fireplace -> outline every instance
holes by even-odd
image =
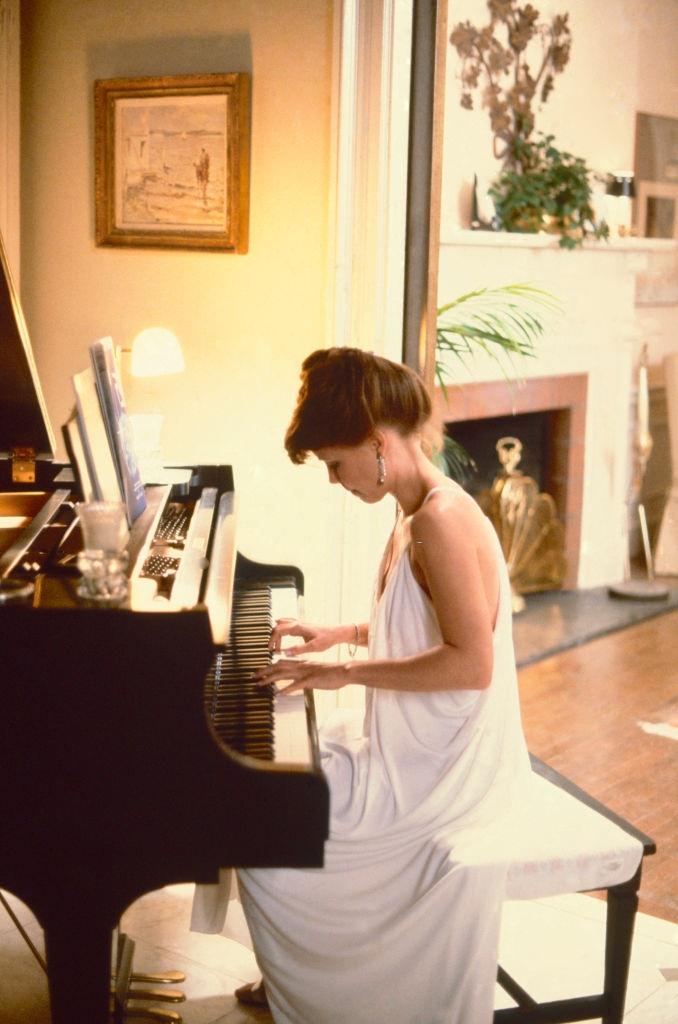
[[[567,534],[568,587],[593,588],[617,583],[624,578],[628,561],[627,508],[631,466],[631,417],[635,388],[634,368],[643,335],[635,304],[638,273],[647,270],[649,255],[662,240],[628,238],[586,243],[577,251],[565,252],[547,235],[457,230],[442,224],[438,276],[438,305],[480,288],[515,282],[532,282],[559,299],[562,311],[544,319],[544,333],[535,347],[534,358],[514,358],[506,368],[511,377],[525,377],[525,385],[507,384],[491,352],[477,351],[464,363],[446,355],[441,359],[448,381],[449,407],[445,419],[454,422],[549,409],[570,411],[569,429],[563,428],[563,418],[555,417],[555,430],[569,434],[566,456],[561,452],[567,495],[557,497]]]
[[[441,404],[446,431],[475,458],[479,472],[466,486],[473,495],[489,486],[500,468],[494,445],[500,437],[510,435],[520,439],[524,447],[520,468],[554,499],[558,516],[564,527],[567,570],[563,587],[570,589],[577,587],[581,540],[581,523],[584,471],[584,446],[587,392],[587,374],[574,374],[561,376],[531,378],[518,384],[499,381],[465,384],[448,388],[447,403],[441,394]]]

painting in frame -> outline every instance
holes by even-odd
[[[184,248],[245,254],[248,249],[250,114],[250,79],[248,73],[234,73],[96,80],[95,85],[95,202],[97,246]]]
[[[639,112],[636,116],[635,160],[636,193],[635,208],[635,226],[639,237],[670,240],[678,240],[678,119]],[[636,301],[637,306],[674,306],[678,304],[678,255],[675,248],[649,250],[647,258],[647,266],[637,274]]]

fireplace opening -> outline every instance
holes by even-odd
[[[579,564],[584,473],[584,449],[587,385],[586,374],[567,375],[528,379],[516,387],[508,387],[505,381],[475,382],[449,388],[447,394],[441,391],[437,399],[446,431],[468,451],[478,465],[478,473],[463,485],[474,496],[490,486],[501,469],[495,446],[500,437],[517,437],[523,445],[522,457],[518,468],[536,482],[539,491],[549,494],[555,503],[556,514],[565,529],[565,555],[567,566],[564,588],[573,590],[577,585]]]
[[[559,518],[564,521],[567,507],[567,468],[570,427],[570,410],[558,409],[489,417],[446,424],[446,432],[466,450],[476,464],[476,471],[469,475],[465,483],[465,489],[476,498],[480,492],[490,488],[501,467],[495,445],[500,438],[508,436],[516,437],[522,444],[521,460],[518,469],[525,475],[534,479],[539,490],[553,496]]]

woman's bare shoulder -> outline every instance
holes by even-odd
[[[484,514],[473,498],[460,485],[450,481],[429,495],[417,511],[413,514],[411,522],[411,535],[415,541],[439,535],[468,540],[470,535],[479,536],[484,529]]]

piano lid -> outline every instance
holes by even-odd
[[[55,441],[42,391],[18,294],[12,280],[3,241],[0,237],[0,455],[9,453],[13,448],[32,448],[37,456],[54,457]]]

